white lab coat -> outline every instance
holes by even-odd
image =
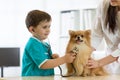
[[[120,56],[120,48],[118,48],[118,44],[120,44],[120,12],[117,13],[116,26],[117,26],[119,27],[115,30],[115,34],[108,32],[110,31],[106,28],[108,28],[108,24],[106,27],[105,22],[105,20],[107,12],[109,5],[109,0],[102,0],[102,1],[98,7],[97,12],[95,23],[92,29],[92,38],[91,43],[92,41],[92,45],[94,48],[98,48],[97,47],[101,42],[104,38],[107,45],[107,48],[106,55],[110,55],[110,54],[115,57],[118,56]],[[120,63],[116,62],[114,62],[106,66],[108,68],[106,68],[109,73],[120,74]]]

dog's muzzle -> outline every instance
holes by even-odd
[[[77,37],[76,38],[76,42],[83,42],[82,38],[79,36]]]

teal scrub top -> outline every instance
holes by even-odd
[[[24,52],[22,60],[22,76],[47,76],[54,75],[54,71],[53,67],[52,69],[42,69],[40,68],[43,63],[44,63],[49,59],[51,59],[52,52],[50,47],[51,46],[46,43],[41,42],[41,41],[34,37],[31,37],[28,41],[24,50]]]

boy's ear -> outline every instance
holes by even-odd
[[[34,32],[34,28],[31,26],[27,29],[32,33]]]

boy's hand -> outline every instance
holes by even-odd
[[[66,54],[65,54],[64,58],[67,64],[68,63],[72,63],[74,60],[76,56],[76,53],[68,53]]]

